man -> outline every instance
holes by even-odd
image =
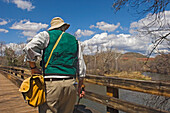
[[[75,79],[77,75],[79,79],[79,81],[78,90],[80,99],[83,95],[84,97],[85,93],[83,90],[80,94],[81,86],[83,83],[83,77],[85,77],[86,66],[85,65],[81,51],[81,47],[79,43],[74,36],[64,32],[69,28],[70,25],[66,23],[59,17],[56,17],[52,19],[51,23],[51,27],[46,31],[41,32],[34,37],[26,46],[24,50],[27,56],[27,61],[29,62],[32,74],[41,74],[40,70],[36,68],[36,66],[35,62],[38,56],[42,56],[42,67],[46,89],[46,103],[43,104],[39,106],[39,112],[42,113],[72,113],[74,108],[74,105],[76,101],[76,90],[75,86],[76,84]],[[58,43],[55,49],[54,45],[56,45],[57,40],[59,42]]]

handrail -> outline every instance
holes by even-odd
[[[165,96],[170,97],[170,83],[153,81],[137,80],[127,79],[112,77],[99,76],[95,75],[91,75],[87,74],[85,81],[86,82],[99,85],[106,86],[107,86],[107,89],[111,88],[115,89],[119,88],[124,89],[146,93],[157,95]],[[98,102],[112,108],[119,110],[124,111],[128,113],[168,113],[168,111],[165,111],[136,104],[129,102],[113,97],[101,95],[97,94],[93,92],[86,91],[86,96],[84,97],[90,100]],[[11,76],[6,76],[19,87],[23,80],[28,77],[32,75],[28,74],[26,74],[23,72],[27,70],[25,69],[21,69],[14,67],[6,67],[0,66],[0,70],[4,71],[4,72],[12,74]],[[14,73],[15,75],[15,76],[13,75]],[[113,112],[116,113],[118,112]]]
[[[141,92],[146,93],[162,96],[170,97],[170,83],[158,81],[151,81],[128,79],[112,77],[99,76],[95,75],[89,75],[89,73],[86,77],[85,81],[89,83],[100,85],[107,86],[111,87],[124,89],[129,90]]]
[[[85,98],[90,100],[93,101],[97,102],[112,108],[123,111],[129,113],[170,113],[167,111],[161,110],[148,107],[141,105],[136,104],[129,102],[113,97],[100,95],[93,92],[86,91],[86,94]]]

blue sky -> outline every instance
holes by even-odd
[[[73,35],[77,34],[76,35],[79,40],[86,45],[90,44],[96,46],[94,45],[100,43],[91,43],[91,41],[96,42],[95,37],[102,41],[100,44],[105,45],[109,45],[103,42],[102,38],[105,37],[105,38],[112,37],[104,42],[106,42],[109,40],[118,41],[127,40],[127,42],[122,45],[120,43],[114,47],[114,43],[108,43],[115,48],[122,49],[126,51],[135,51],[139,50],[139,52],[143,52],[148,49],[145,47],[140,47],[143,49],[134,49],[130,46],[135,46],[134,40],[139,40],[135,38],[132,40],[128,37],[133,37],[131,32],[132,23],[137,22],[138,25],[140,20],[145,18],[147,14],[142,16],[141,18],[137,17],[140,15],[134,15],[135,12],[132,9],[130,13],[128,11],[128,6],[122,9],[115,14],[113,7],[112,9],[113,0],[59,0],[1,0],[0,3],[0,41],[4,41],[8,44],[9,43],[17,43],[26,42],[27,38],[32,38],[36,34],[41,31],[46,30],[50,27],[50,22],[52,18],[58,16],[63,18],[65,22],[70,23],[70,28],[66,31]],[[150,45],[149,39],[143,39],[146,41],[145,46]],[[144,44],[139,42],[135,43],[140,46]],[[169,15],[169,7],[167,15]],[[87,52],[90,50],[86,50]]]
[[[25,42],[27,37],[23,37],[22,33],[21,35],[22,30],[13,30],[8,27],[11,27],[13,23],[18,22],[25,19],[29,20],[30,22],[34,22],[38,23],[47,24],[49,25],[52,18],[56,16],[60,16],[61,17],[67,22],[71,24],[71,26],[68,30],[71,34],[75,33],[77,29],[89,29],[89,26],[96,23],[96,22],[103,21],[107,22],[111,24],[116,24],[120,21],[121,25],[128,28],[130,24],[130,22],[134,21],[136,18],[132,18],[127,11],[128,10],[122,10],[116,14],[113,13],[114,9],[113,11],[112,5],[113,1],[111,0],[81,0],[73,0],[75,1],[67,0],[62,1],[50,0],[50,3],[46,0],[37,0],[31,1],[32,5],[34,8],[29,11],[25,9],[18,8],[16,4],[2,0],[1,0],[0,5],[1,9],[0,12],[1,16],[0,18],[5,20],[9,22],[9,23],[3,26],[0,26],[2,28],[9,30],[9,32],[5,34],[1,32],[0,35],[0,39],[6,42],[6,43],[13,42]],[[128,32],[127,30],[126,33]]]

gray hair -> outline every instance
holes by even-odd
[[[57,30],[66,31],[68,27],[67,26],[66,24],[62,25],[61,27],[57,28],[54,29]]]

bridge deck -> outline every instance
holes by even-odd
[[[15,85],[8,79],[0,73],[0,113],[38,113],[38,112],[37,108],[30,107],[27,103],[24,102],[22,95],[18,90],[18,87]]]

